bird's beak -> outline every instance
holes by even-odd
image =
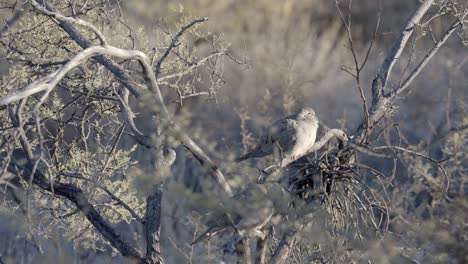
[[[345,133],[345,138],[344,136],[343,140],[339,140],[339,144],[338,148],[341,149],[343,149],[345,145],[346,145],[350,138],[351,137],[348,137]]]

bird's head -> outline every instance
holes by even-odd
[[[308,107],[303,107],[297,114],[297,118],[300,119],[310,119],[317,120],[315,113],[315,112],[312,108]]]
[[[350,138],[349,137],[345,132],[339,129],[331,129],[329,132],[332,136],[336,137],[340,143],[339,147],[340,149],[343,148],[344,145],[346,145]]]

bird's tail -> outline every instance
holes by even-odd
[[[264,152],[261,148],[258,147],[235,159],[235,162],[238,163],[243,161],[247,159],[253,158],[257,158],[264,157],[270,154]]]
[[[239,163],[245,160],[250,158],[251,153],[250,152],[245,154],[241,156],[240,156],[237,158],[235,160],[236,163]]]

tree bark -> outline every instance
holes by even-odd
[[[255,259],[255,264],[266,264],[266,248],[267,250],[266,244],[267,236],[263,237],[258,237],[256,242]]]
[[[241,239],[236,243],[236,247],[237,263],[240,264],[252,264],[251,259],[250,242],[250,238],[246,237],[245,237]]]
[[[300,235],[298,231],[293,230],[288,232],[284,234],[278,246],[275,250],[272,257],[271,258],[269,263],[280,264],[284,264],[288,258],[290,251],[294,244],[297,236]]]
[[[153,189],[153,193],[147,197],[147,204],[145,220],[145,224],[146,248],[146,258],[148,262],[152,264],[163,264],[163,259],[161,254],[160,237],[161,215],[161,204],[163,193],[163,188],[162,184],[156,184]]]
[[[17,174],[25,180],[29,181],[31,176],[33,184],[46,191],[65,198],[74,203],[76,207],[80,210],[102,236],[125,257],[141,263],[146,263],[141,252],[122,239],[118,233],[100,214],[88,200],[88,198],[84,192],[78,187],[72,184],[68,184],[57,182],[51,183],[37,167],[34,171],[33,168],[34,164],[30,161],[28,161],[24,164],[27,155],[23,151],[15,150],[13,154],[13,157],[7,168],[10,173]],[[35,172],[31,175],[33,171]]]

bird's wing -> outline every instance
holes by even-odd
[[[268,145],[269,137],[267,132],[260,137],[256,147],[250,151],[243,155],[235,159],[236,162],[241,162],[244,160],[251,158],[255,158],[267,156],[271,154],[272,152],[272,147],[270,151],[269,149],[271,148],[266,147],[264,147]]]
[[[282,152],[286,152],[290,150],[294,145],[296,141],[296,133],[298,126],[298,121],[291,119],[280,119],[272,124],[268,131],[268,139],[266,144],[262,145],[262,149],[266,152],[267,149],[272,154],[274,148],[279,146]]]
[[[313,146],[316,139],[316,135],[318,127],[318,125],[313,123],[302,121],[301,123],[299,120],[297,128],[294,135],[294,140],[291,141],[290,149],[283,155],[281,164],[288,164],[306,154],[308,149]]]
[[[275,121],[263,135],[259,139],[257,146],[251,151],[246,154],[241,156],[236,159],[236,162],[240,162],[246,159],[251,158],[262,157],[267,156],[273,154],[275,149],[279,146],[282,152],[287,152],[295,145],[298,126],[299,126],[297,120],[286,118]]]

